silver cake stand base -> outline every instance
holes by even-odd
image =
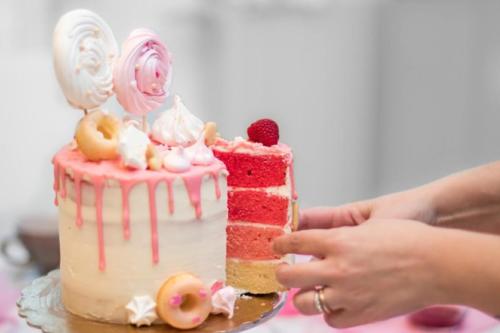
[[[218,332],[240,332],[258,326],[275,316],[284,305],[286,298],[286,293],[244,297],[237,300],[234,317],[230,319],[222,315],[212,315],[200,326],[193,330],[181,331],[166,325],[159,325],[137,328],[133,326],[101,323],[74,316],[66,311],[61,301],[61,293],[59,271],[55,270],[48,274],[33,281],[31,285],[24,289],[17,304],[19,315],[25,319],[29,325],[40,329],[46,333],[129,333],[138,332],[142,333],[197,332],[209,333]]]

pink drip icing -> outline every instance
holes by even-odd
[[[61,177],[61,189],[60,193],[62,198],[66,198],[67,196],[67,191],[66,182],[67,176],[65,170],[63,170]]]
[[[103,193],[106,180],[113,179],[118,181],[122,190],[122,198],[123,234],[126,239],[130,238],[129,211],[129,194],[132,187],[139,183],[146,182],[148,186],[153,263],[158,263],[159,259],[156,200],[156,186],[161,181],[166,181],[169,198],[168,203],[169,211],[172,215],[175,208],[173,190],[173,182],[179,175],[183,178],[189,198],[196,212],[196,217],[200,218],[202,214],[200,198],[202,178],[210,173],[216,182],[216,195],[220,197],[220,189],[218,183],[218,175],[220,171],[225,169],[223,163],[218,160],[209,166],[195,166],[189,171],[180,175],[171,173],[165,170],[156,171],[142,170],[131,172],[121,166],[119,161],[103,161],[96,163],[90,162],[77,150],[72,150],[66,147],[57,153],[53,160],[54,166],[54,182],[53,187],[56,194],[55,204],[58,204],[57,196],[62,194],[65,189],[61,189],[61,170],[71,169],[73,173],[75,192],[75,201],[77,212],[76,224],[80,227],[83,223],[81,208],[82,202],[81,184],[85,175],[90,176],[95,192],[95,200],[99,263],[99,270],[104,271],[106,266],[103,215]]]
[[[289,169],[290,177],[292,194],[292,198],[294,201],[298,199],[298,195],[296,191],[295,183],[294,170],[293,163],[293,159],[290,160]]]
[[[201,200],[201,187],[202,177],[183,177],[186,188],[192,205],[195,209],[196,219],[200,219],[202,215]]]
[[[218,172],[212,172],[211,175],[214,181],[215,191],[217,201],[218,200],[221,198],[221,192],[219,183],[219,179]]]
[[[57,206],[58,205],[58,201],[59,183],[59,177],[60,177],[59,173],[60,167],[58,163],[55,160],[53,161],[54,165],[54,181],[53,188],[55,192],[54,204]]]
[[[102,219],[103,197],[104,179],[105,178],[98,176],[91,178],[94,185],[95,195],[96,216],[96,220],[98,235],[98,241],[99,263],[99,270],[104,271],[106,266],[104,247],[103,221]]]
[[[175,209],[174,201],[173,186],[173,179],[167,179],[166,182],[168,194],[168,207],[170,215],[171,215],[174,213]]]
[[[80,173],[75,173],[74,176],[75,196],[75,201],[77,210],[76,217],[76,226],[81,227],[83,223],[82,219],[81,206],[81,181],[82,177]]]
[[[127,182],[123,181],[120,184],[122,192],[122,217],[123,235],[126,240],[130,240],[130,231],[129,210],[129,193],[132,186],[132,185]]]
[[[159,262],[158,235],[157,224],[156,196],[156,188],[158,181],[155,179],[147,181],[149,197],[150,219],[151,236],[152,256],[153,263],[156,264]]]

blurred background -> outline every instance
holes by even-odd
[[[81,112],[69,106],[57,84],[52,65],[51,43],[52,31],[58,18],[68,10],[83,7],[95,11],[110,23],[120,44],[135,27],[150,27],[158,32],[174,56],[174,76],[172,92],[180,94],[191,111],[205,121],[216,121],[223,137],[245,136],[247,126],[257,118],[270,117],[279,122],[282,140],[294,148],[297,184],[302,206],[336,205],[418,185],[459,170],[498,159],[500,152],[500,0],[163,0],[153,1],[1,0],[0,5],[0,93],[1,99],[0,126],[0,240],[15,233],[16,222],[35,216],[49,219],[54,216],[51,156],[64,144],[70,141]],[[17,274],[10,265],[0,259],[0,271]],[[115,112],[122,112],[114,99],[106,107]]]

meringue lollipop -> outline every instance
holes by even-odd
[[[53,51],[56,76],[66,98],[72,106],[85,110],[101,106],[113,93],[112,64],[118,53],[118,45],[110,28],[104,20],[96,14],[88,10],[78,9],[69,12],[62,16],[56,26],[53,36]]]
[[[158,36],[153,31],[146,29],[135,29],[129,36],[122,46],[122,53],[115,65],[114,70],[114,88],[118,101],[128,113],[144,117],[149,112],[160,107],[167,97],[167,92],[170,81],[172,71],[171,66],[171,57],[164,44],[160,41]]]

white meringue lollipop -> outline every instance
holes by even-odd
[[[69,103],[74,107],[86,110],[101,106],[113,93],[113,64],[118,55],[118,45],[110,28],[104,20],[96,14],[88,10],[78,9],[67,13],[59,19],[53,34],[53,51],[55,72],[60,85]]]

